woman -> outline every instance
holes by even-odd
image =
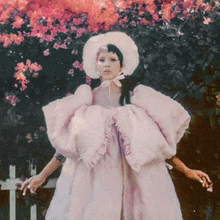
[[[177,169],[181,171],[188,177],[201,182],[204,187],[208,187],[212,184],[208,176],[201,171],[192,170],[187,167],[176,157],[176,143],[180,140],[188,126],[190,119],[188,114],[179,103],[146,86],[138,85],[133,91],[133,95],[129,96],[129,91],[125,91],[121,83],[126,75],[132,75],[139,62],[138,50],[132,39],[122,32],[110,32],[90,38],[84,47],[83,56],[84,70],[89,77],[101,79],[101,85],[92,91],[88,85],[80,85],[75,94],[53,102],[43,108],[47,125],[48,136],[53,146],[57,152],[41,173],[28,179],[22,186],[24,196],[28,188],[32,194],[42,185],[46,178],[63,163],[62,171],[57,183],[56,190],[45,219],[98,220],[147,220],[177,220],[182,219],[179,203],[172,182],[165,165],[166,159]]]

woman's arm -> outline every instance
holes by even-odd
[[[183,173],[189,178],[195,180],[199,181],[203,185],[201,186],[209,188],[210,187],[213,185],[208,175],[205,173],[199,170],[194,170],[187,167],[178,157],[175,156],[170,159],[166,161],[171,164],[174,168]]]
[[[65,157],[62,155],[58,153],[56,153],[52,159],[50,161],[38,175],[33,176],[24,182],[21,187],[20,190],[23,191],[23,195],[25,195],[27,190],[28,189],[29,189],[31,193],[35,193],[35,192],[37,189],[39,187],[44,183],[48,176],[52,174],[65,160]]]

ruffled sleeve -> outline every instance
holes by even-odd
[[[71,120],[75,114],[76,110],[85,105],[92,105],[92,93],[90,87],[87,85],[81,85],[76,91],[74,95],[71,95],[61,99],[54,101],[43,107],[43,110],[46,122],[47,130],[48,137],[53,147],[60,153],[66,157],[72,157],[77,154],[77,150],[74,141],[74,137],[72,137],[71,126],[70,127]]]
[[[176,150],[176,145],[180,140],[184,134],[189,125],[190,121],[190,117],[188,113],[179,103],[167,96],[166,96],[159,92],[149,87],[142,85],[138,85],[134,90],[134,94],[131,99],[131,103],[144,109],[149,116],[155,121],[166,140],[170,148],[175,152]]]

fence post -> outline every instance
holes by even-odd
[[[4,181],[0,180],[0,190],[8,190],[9,192],[9,220],[16,220],[16,189],[17,189],[16,185],[18,184],[22,184],[23,182],[18,178],[16,178],[16,166],[10,165],[9,168],[9,178]],[[30,220],[37,220],[37,204],[30,206]],[[50,188],[55,188],[56,186],[57,177],[52,179],[49,179],[48,183],[45,186],[41,187],[47,189]],[[32,165],[34,164],[30,162],[29,171],[31,175],[35,175],[37,170],[37,167]]]
[[[10,220],[16,220],[16,190],[14,189],[10,189],[10,202],[9,200],[10,204]],[[16,167],[12,165],[10,165],[9,169],[9,173],[10,179],[15,179],[16,175]]]
[[[37,220],[37,204],[35,204],[31,206],[30,211],[30,220]],[[30,164],[30,172],[31,176],[36,175],[37,172],[36,165],[33,165],[31,162]]]

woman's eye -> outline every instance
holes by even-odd
[[[104,62],[104,59],[99,59],[100,62]]]
[[[110,60],[114,62],[116,61],[117,61],[117,60],[113,58],[113,59]]]

